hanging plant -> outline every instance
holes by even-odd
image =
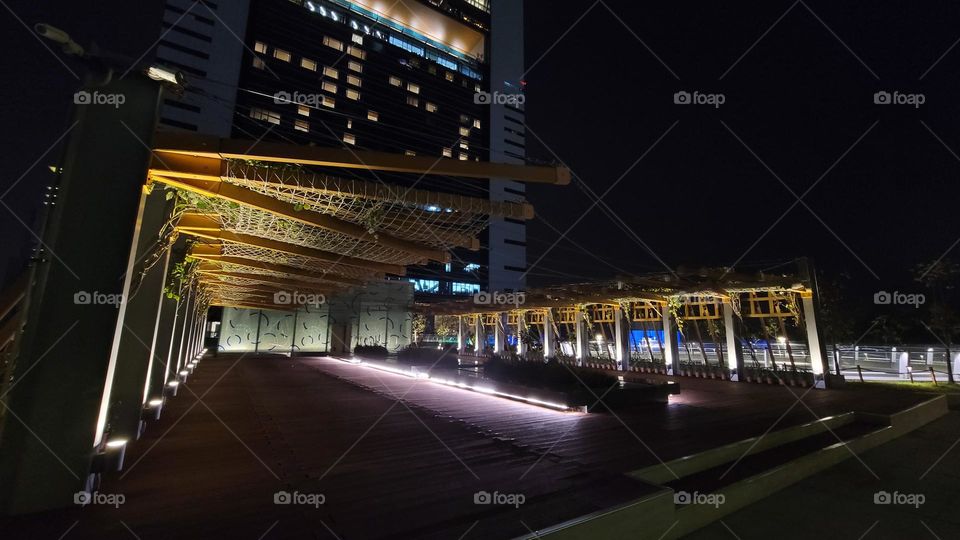
[[[676,322],[677,330],[682,333],[684,324],[683,315],[683,302],[681,297],[677,296],[672,296],[668,298],[667,308]]]

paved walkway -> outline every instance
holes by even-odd
[[[758,434],[777,424],[778,428],[813,420],[815,415],[833,414],[857,408],[882,412],[901,408],[918,399],[900,392],[826,392],[686,379],[683,393],[668,404],[616,415],[563,413],[373,370],[327,358],[296,358],[223,355],[206,359],[141,440],[130,444],[124,474],[106,478],[98,491],[126,497],[120,508],[96,505],[23,518],[0,527],[4,538],[296,538],[464,538],[508,538],[643,496],[651,489],[618,473]],[[503,504],[475,504],[476,493],[522,494],[526,501],[517,508]],[[318,506],[273,503],[277,492],[296,493],[302,502],[324,501]]]

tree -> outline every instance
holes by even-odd
[[[956,306],[958,301],[956,287],[956,281],[960,275],[960,265],[953,261],[940,259],[932,263],[917,265],[914,269],[914,279],[923,285],[927,293],[925,301],[928,306],[928,319],[924,326],[945,346],[947,355],[947,370],[949,382],[955,383],[952,362],[953,339],[960,331],[960,317],[957,312]]]

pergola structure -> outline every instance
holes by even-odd
[[[642,344],[631,347],[629,331],[637,326],[662,333],[663,342],[658,344],[667,373],[672,373],[679,359],[677,331],[690,321],[699,334],[698,321],[722,321],[726,355],[721,357],[731,372],[743,372],[744,358],[734,321],[738,319],[773,320],[782,331],[785,319],[804,329],[808,344],[812,371],[817,377],[830,370],[817,324],[815,294],[816,286],[807,263],[802,260],[799,272],[793,275],[739,274],[728,269],[712,269],[683,274],[669,273],[638,277],[626,277],[607,283],[572,284],[528,291],[519,295],[499,295],[418,306],[421,311],[437,316],[455,316],[459,351],[463,354],[481,354],[485,352],[485,337],[489,330],[494,336],[493,354],[507,353],[507,334],[515,335],[516,354],[524,358],[529,357],[528,342],[520,338],[528,329],[535,328],[543,348],[535,357],[549,359],[560,355],[557,345],[561,325],[567,327],[566,335],[575,338],[574,357],[577,365],[584,365],[590,357],[589,348],[595,324],[612,326],[615,367],[619,370],[631,370],[631,355],[643,357]],[[473,335],[472,351],[468,351],[468,336]]]
[[[403,186],[336,177],[311,171],[311,166],[453,176],[480,179],[495,177],[554,184],[569,183],[569,171],[563,168],[510,165],[270,143],[215,139],[201,136],[158,136],[148,174],[148,182],[174,188],[178,202],[171,217],[171,235],[184,234],[192,238],[189,257],[200,263],[190,266],[205,300],[211,305],[292,309],[297,306],[268,302],[281,288],[328,294],[389,276],[403,276],[407,265],[449,261],[451,248],[479,249],[478,233],[486,227],[490,218],[532,219],[534,207],[524,202],[502,202]]]
[[[406,273],[406,266],[449,261],[452,248],[480,249],[477,235],[492,218],[532,219],[534,209],[526,202],[501,202],[417,188],[423,177],[472,180],[503,179],[561,185],[570,182],[567,168],[514,165],[230,139],[183,133],[157,132],[157,110],[165,91],[155,80],[131,74],[99,88],[126,95],[125,107],[76,107],[76,124],[48,195],[50,212],[42,241],[44,249],[26,280],[27,291],[12,333],[10,374],[0,385],[3,400],[0,417],[0,508],[15,514],[71,505],[74,492],[89,488],[92,475],[116,466],[126,441],[135,440],[195,367],[204,347],[207,306],[215,305],[262,310],[300,310],[297,299],[280,303],[278,293],[335,294]],[[391,179],[406,173],[406,186],[342,178],[329,171],[389,171]]]

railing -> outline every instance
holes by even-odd
[[[838,345],[833,353],[844,375],[853,380],[876,381],[900,381],[931,382],[935,379],[939,382],[946,382],[948,378],[948,362],[952,363],[952,370],[956,378],[960,376],[960,346],[951,349],[948,356],[948,348],[938,345],[897,346],[881,345]]]

